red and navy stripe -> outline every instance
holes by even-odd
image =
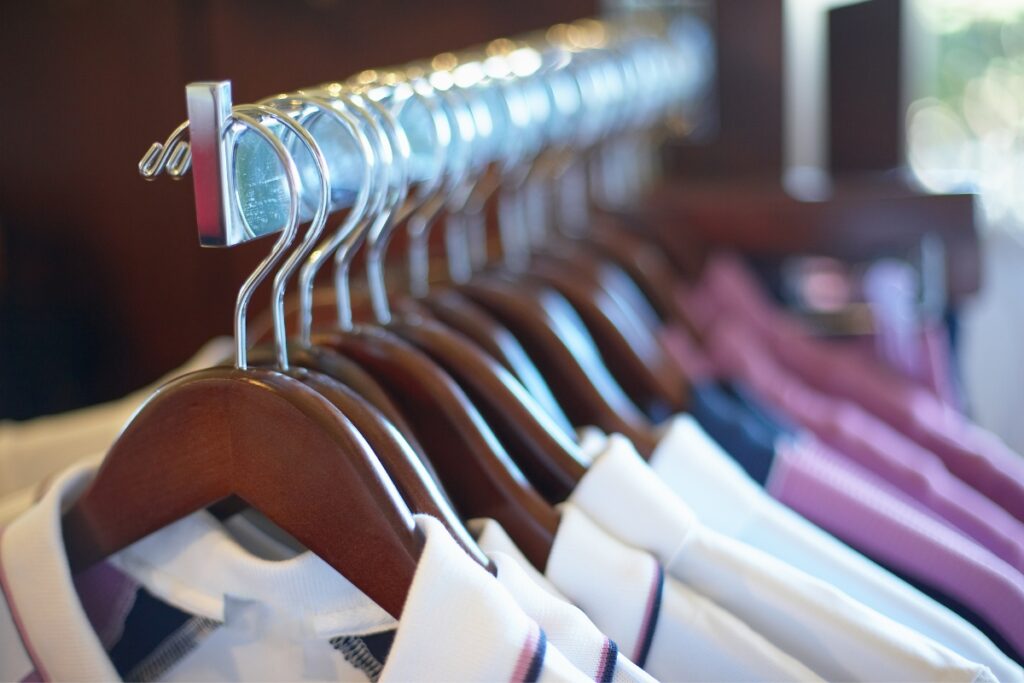
[[[660,563],[655,562],[650,591],[635,654],[633,661],[643,669],[646,662],[657,626],[662,602],[664,586],[664,570]]]
[[[547,645],[547,639],[545,631],[534,623],[533,627],[521,652],[512,678],[513,682],[532,683],[538,681],[542,671]]]
[[[606,638],[605,643],[603,647],[599,666],[594,679],[598,683],[611,683],[616,669],[618,653],[618,648],[615,642]]]

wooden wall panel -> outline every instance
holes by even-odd
[[[184,85],[191,80],[230,78],[238,101],[249,101],[280,91],[347,76],[364,68],[392,64],[597,12],[596,2],[580,0],[510,2],[379,0],[369,3],[267,0],[42,0],[0,4],[0,281],[0,417],[23,417],[61,410],[121,395],[179,364],[210,336],[228,332],[235,291],[245,274],[268,248],[260,242],[230,251],[198,249],[190,183],[166,180],[147,184],[136,175],[137,160],[153,140],[164,138],[185,116]]]

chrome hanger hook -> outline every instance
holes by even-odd
[[[417,297],[425,296],[429,289],[429,238],[436,221],[468,174],[471,147],[475,134],[472,117],[468,109],[458,95],[435,87],[429,82],[429,78],[424,78],[430,93],[429,97],[436,100],[437,108],[450,130],[450,140],[443,150],[441,183],[434,195],[409,217],[407,231],[409,238],[408,265],[411,294]]]
[[[175,180],[180,180],[188,171],[191,161],[190,143],[183,138],[189,127],[189,122],[185,121],[177,127],[163,143],[154,142],[143,156],[138,165],[138,171],[143,178],[148,181],[154,180],[166,170],[168,175]]]
[[[329,237],[310,253],[299,274],[302,308],[312,310],[312,299],[316,276],[332,254],[335,262],[334,282],[338,325],[342,330],[351,330],[353,322],[348,271],[353,253],[364,237],[372,216],[385,201],[385,191],[382,174],[387,171],[387,159],[383,157],[376,134],[368,135],[367,130],[372,131],[374,124],[372,117],[346,93],[340,84],[333,84],[301,94],[338,112],[341,121],[357,143],[363,161],[358,193],[351,210]],[[310,330],[312,320],[308,321]]]
[[[299,339],[301,344],[308,347],[311,343],[313,316],[313,295],[316,274],[329,255],[335,239],[343,239],[365,216],[369,204],[372,174],[376,172],[376,159],[368,141],[362,133],[355,119],[348,113],[339,109],[327,98],[301,92],[277,98],[307,104],[315,108],[320,116],[328,116],[341,125],[357,144],[362,162],[357,194],[349,213],[325,244],[316,245],[314,239],[309,248],[297,252],[296,263],[289,274],[289,278],[301,259],[305,259],[299,274]],[[330,160],[324,157],[327,179],[326,184],[328,196],[333,186],[330,180]],[[316,235],[317,240],[323,234],[327,218],[325,214],[323,223]]]
[[[233,119],[242,123],[265,139],[272,147],[275,154],[284,167],[289,194],[289,201],[285,226],[270,252],[244,282],[237,295],[234,318],[234,325],[236,348],[235,367],[242,370],[247,369],[247,340],[246,313],[254,291],[259,286],[280,260],[295,237],[299,225],[300,183],[299,172],[293,159],[281,141],[263,124],[257,118],[242,111],[235,111],[232,115]]]
[[[330,196],[331,186],[329,169],[321,148],[307,128],[285,113],[265,104],[257,104],[252,109],[263,114],[274,118],[296,135],[313,158],[319,177],[319,193],[316,211],[304,238],[297,249],[290,254],[274,276],[271,301],[278,369],[287,370],[289,366],[287,347],[287,330],[285,316],[285,292],[288,281],[305,258],[314,247],[325,227],[330,207]],[[282,100],[278,97],[268,101],[280,104]]]
[[[481,85],[486,78],[482,65],[478,59],[469,59],[449,53],[434,60],[436,69],[430,78],[444,84],[442,96],[456,116],[465,154],[459,160],[458,178],[452,182],[443,208],[447,211],[445,222],[445,250],[449,278],[455,282],[462,283],[468,280],[474,270],[474,251],[471,237],[476,216],[467,213],[496,154],[495,142],[496,112],[481,95],[486,92]]]
[[[374,130],[379,137],[381,150],[386,151],[388,158],[384,169],[385,201],[366,232],[367,252],[367,283],[370,288],[370,300],[377,322],[382,325],[389,323],[391,318],[391,308],[387,299],[387,286],[384,273],[384,254],[399,213],[409,194],[409,160],[412,154],[408,136],[397,124],[384,105],[362,93],[353,93],[359,100],[367,102],[364,108],[372,120]]]
[[[367,241],[366,274],[374,316],[379,324],[387,324],[391,318],[384,268],[384,256],[395,226],[402,217],[402,208],[409,193],[409,178],[408,167],[411,151],[408,139],[403,129],[399,127],[387,109],[372,99],[365,98],[378,117],[376,124],[392,154],[392,168],[397,174],[387,174],[387,186],[390,196],[385,206],[368,230]]]

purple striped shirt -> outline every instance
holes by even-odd
[[[742,379],[764,400],[813,433],[837,452],[877,475],[910,497],[924,508],[981,544],[1019,571],[1024,571],[1024,525],[997,504],[952,474],[938,457],[850,401],[834,398],[810,387],[776,363],[751,329],[738,321],[723,319],[709,332],[709,348],[717,364],[731,375]]]
[[[1024,521],[1024,460],[994,435],[974,425],[930,391],[887,371],[879,365],[866,362],[860,355],[813,338],[802,326],[771,303],[743,264],[730,257],[718,257],[708,266],[702,287],[692,292],[681,291],[681,300],[706,322],[728,310],[749,325],[777,360],[818,390],[850,399],[938,457],[954,475],[995,502],[1018,519]]]
[[[767,488],[772,495],[823,528],[893,569],[914,577],[956,599],[970,608],[996,628],[1019,653],[1024,653],[1024,577],[989,551],[923,512],[909,501],[908,497],[874,475],[822,445],[803,442],[781,446]]]

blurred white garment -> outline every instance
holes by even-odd
[[[181,367],[172,371],[155,383],[118,400],[56,415],[20,422],[0,421],[0,526],[30,506],[35,499],[40,484],[81,459],[107,451],[126,423],[157,387],[179,376],[216,365],[231,357],[234,351],[233,338],[219,337],[207,343]]]
[[[664,564],[668,574],[730,611],[777,646],[827,680],[900,681],[918,680],[975,682],[997,680],[987,666],[968,660],[946,647],[856,601],[841,590],[762,551],[703,525],[695,514],[638,455],[632,443],[621,435],[613,434],[568,499],[611,534],[626,543],[650,552]]]

